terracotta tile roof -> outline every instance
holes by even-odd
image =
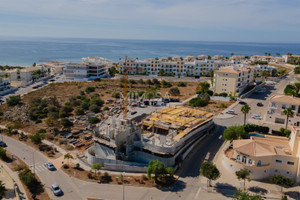
[[[289,143],[288,138],[271,136],[259,137],[252,136],[251,139],[243,140],[234,140],[233,143],[233,149],[237,151],[248,155],[255,156],[260,156],[281,155],[291,155],[291,151]]]
[[[230,73],[239,74],[239,72],[231,68],[220,68],[220,69],[215,72],[227,73]]]
[[[275,95],[271,97],[270,96],[270,101],[275,102],[287,103],[294,104],[300,104],[300,98],[295,97],[291,96],[281,95]]]

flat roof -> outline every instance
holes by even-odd
[[[271,97],[270,96],[270,101],[275,102],[287,103],[294,104],[300,104],[300,98],[295,97],[291,96],[283,95],[275,95]]]

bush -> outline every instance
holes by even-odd
[[[12,95],[14,96],[10,96],[6,101],[7,105],[11,106],[15,106],[19,104],[20,104],[21,100],[20,96],[18,96]]]
[[[186,84],[183,82],[178,82],[177,85],[179,87],[186,87]]]
[[[30,169],[26,167],[27,168],[25,168],[19,173],[19,177],[22,182],[30,189],[28,190],[32,190],[38,183],[38,182],[34,175],[30,170]]]
[[[224,92],[222,93],[220,93],[219,96],[226,97],[228,96],[228,94]]]
[[[95,87],[88,86],[87,88],[86,86],[85,92],[88,94],[95,91]]]
[[[0,148],[0,159],[4,160],[5,159],[7,158],[6,151],[7,150],[1,147]]]
[[[226,104],[225,103],[221,103],[219,107],[222,108],[227,108]]]
[[[167,88],[172,87],[172,84],[164,80],[163,81],[162,79],[161,84],[163,88]]]
[[[154,85],[160,85],[160,81],[159,83],[158,79],[154,78],[152,81]]]
[[[90,111],[95,113],[99,113],[100,111],[100,107],[95,104],[92,104],[89,108]]]
[[[247,133],[252,132],[259,132],[264,134],[268,134],[269,130],[269,127],[256,125],[257,124],[246,124],[244,127],[244,129]]]
[[[64,128],[68,128],[72,126],[73,126],[73,124],[70,120],[66,118],[62,118],[60,122],[61,124]]]
[[[69,165],[68,164],[64,164],[63,167],[65,169],[69,169]]]
[[[76,169],[80,169],[80,164],[78,163],[76,163],[75,167]]]
[[[93,177],[92,173],[89,172],[87,175],[89,179],[93,179]]]
[[[208,103],[208,102],[202,99],[198,98],[194,98],[189,101],[189,105],[195,107],[203,107],[207,105]]]
[[[120,92],[114,92],[112,95],[113,98],[119,99],[121,96]]]
[[[108,108],[107,106],[103,108],[103,111],[105,111],[109,110],[109,106]]]
[[[100,119],[96,117],[93,117],[88,120],[90,124],[96,124],[100,122]]]
[[[211,96],[213,96],[213,91],[212,90],[208,90],[205,92]]]
[[[45,137],[45,134],[44,133],[40,133],[36,132],[38,133],[31,135],[30,136],[31,141],[35,144],[40,144]]]
[[[169,91],[170,95],[175,96],[179,96],[180,94],[180,90],[176,87],[172,87],[172,89],[171,87]]]
[[[81,107],[77,107],[75,110],[75,114],[78,115],[84,115],[84,109]]]

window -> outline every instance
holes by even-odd
[[[282,104],[282,109],[285,109],[286,108],[286,104]]]
[[[291,108],[293,111],[296,111],[296,106],[294,105],[292,105]]]
[[[257,166],[261,166],[262,164],[261,165],[261,161],[260,159],[257,163]]]
[[[245,155],[244,157],[243,155],[242,160],[242,162],[246,164],[246,160],[247,160]]]
[[[240,155],[237,155],[237,158],[235,159],[240,160]]]
[[[287,164],[290,165],[294,165],[294,162],[288,161]]]
[[[272,107],[276,107],[276,103],[274,102],[272,102]]]
[[[275,168],[275,172],[278,172],[277,168],[276,170]]]
[[[286,173],[289,174],[288,170]]]
[[[249,159],[248,162],[248,164],[252,164],[252,159]]]
[[[275,159],[276,163],[280,163],[281,165],[282,161],[283,160],[276,160]]]

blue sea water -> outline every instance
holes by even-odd
[[[214,42],[192,41],[171,41],[149,40],[106,39],[91,39],[57,38],[0,38],[0,65],[12,65],[31,66],[34,62],[55,61],[61,61],[80,62],[82,57],[93,56],[105,57],[115,62],[124,57],[144,59],[150,58],[176,56],[183,57],[190,55],[195,56],[203,54],[210,55],[219,55],[230,56],[230,54],[250,56],[253,55],[264,55],[266,51],[274,54],[279,53],[282,55],[287,53],[300,54],[300,44],[270,43],[257,43],[235,42]]]

